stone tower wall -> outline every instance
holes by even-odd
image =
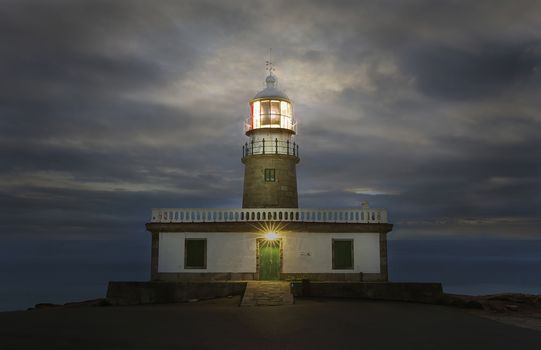
[[[243,158],[243,162],[245,166],[243,201],[243,208],[298,208],[297,180],[296,179],[296,165],[299,161],[299,157],[288,155],[260,155],[250,155]],[[269,182],[265,181],[265,169],[275,169],[275,182]]]

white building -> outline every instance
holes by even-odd
[[[322,209],[298,208],[296,166],[299,161],[299,146],[294,139],[297,123],[292,110],[292,101],[282,92],[276,88],[276,79],[271,70],[266,79],[267,86],[250,101],[250,116],[245,123],[245,132],[250,139],[244,143],[242,161],[245,165],[243,208],[219,209],[204,209],[170,208],[153,209],[151,220],[146,226],[152,237],[151,279],[174,281],[245,280],[293,280],[302,279],[336,281],[387,281],[387,234],[393,226],[387,222],[387,210],[370,208],[366,202],[357,208]]]

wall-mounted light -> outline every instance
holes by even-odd
[[[278,238],[278,234],[275,232],[274,232],[270,231],[272,232],[267,232],[264,236],[266,240],[272,241],[277,239]]]

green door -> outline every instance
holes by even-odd
[[[280,246],[279,241],[264,241],[260,243],[260,248],[259,255],[260,253],[259,264],[260,264],[259,277],[260,280],[279,280],[280,276]]]

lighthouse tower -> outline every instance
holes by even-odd
[[[245,166],[243,201],[243,208],[298,208],[298,200],[296,170],[296,165],[299,161],[299,148],[294,139],[296,132],[296,122],[292,110],[292,101],[281,91],[277,87],[277,79],[273,72],[272,63],[268,62],[268,69],[269,73],[265,81],[266,87],[250,100],[250,117],[245,121],[244,130],[249,139],[243,146],[243,154],[242,161]]]

